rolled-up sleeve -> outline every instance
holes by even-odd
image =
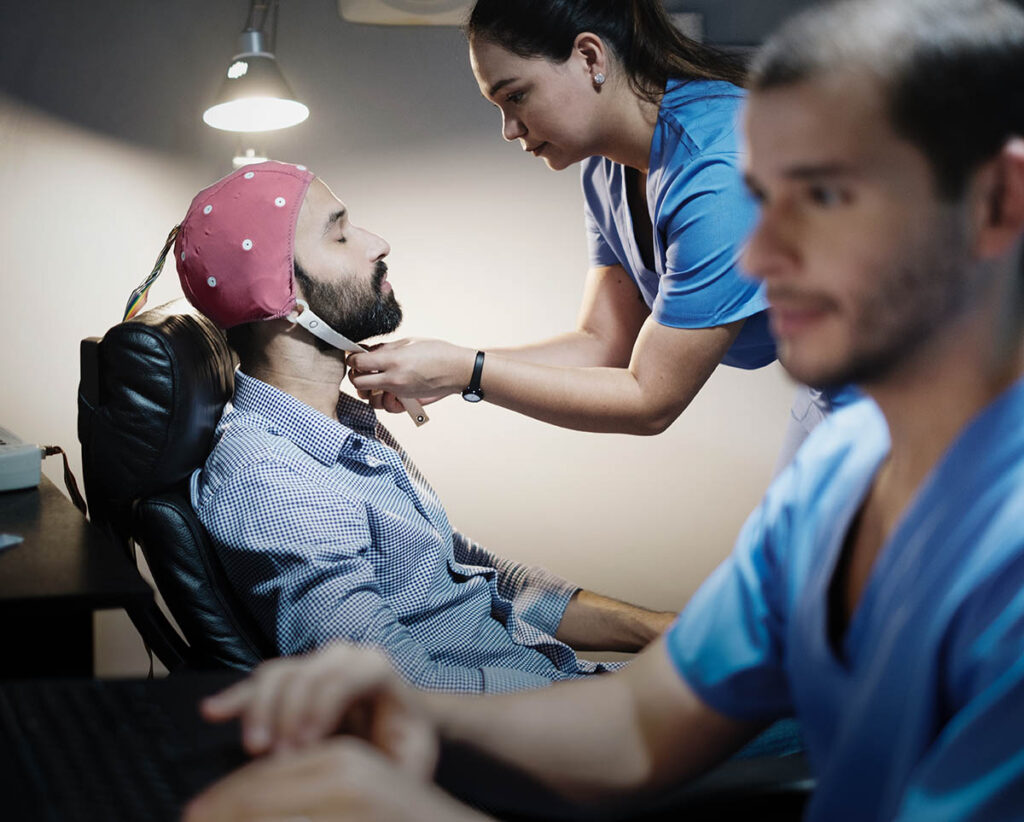
[[[542,567],[525,565],[499,556],[458,532],[453,533],[454,556],[462,565],[495,568],[498,594],[510,602],[515,611],[521,619],[551,636],[555,635],[570,600],[580,588]]]

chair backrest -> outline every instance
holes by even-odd
[[[205,461],[221,411],[232,395],[235,358],[220,329],[181,300],[150,310],[110,329],[102,338],[82,340],[78,432],[82,448],[84,483],[91,519],[129,552],[133,541],[142,548],[157,588],[186,641],[158,610],[130,615],[145,639],[169,669],[224,667],[247,669],[273,653],[270,644],[234,596],[206,534],[190,506],[188,487],[190,474]]]

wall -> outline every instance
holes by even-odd
[[[199,113],[214,92],[247,12],[245,0],[97,0],[88,4],[37,0],[0,9],[0,301],[4,308],[0,334],[0,422],[31,441],[62,444],[76,456],[75,413],[79,340],[116,324],[128,293],[147,274],[168,230],[181,217],[196,190],[229,170],[233,140],[202,125]],[[390,279],[406,310],[405,334],[437,336],[473,346],[512,344],[571,328],[579,302],[585,265],[578,179],[573,171],[556,174],[499,137],[499,116],[479,95],[468,68],[463,37],[456,29],[355,27],[340,20],[330,0],[288,0],[282,4],[278,54],[289,79],[314,112],[305,125],[269,137],[263,144],[275,158],[305,163],[327,181],[351,208],[353,219],[390,240]],[[722,369],[672,429],[655,439],[590,435],[551,428],[485,404],[476,408],[453,398],[431,408],[432,423],[417,431],[404,416],[388,422],[447,502],[452,522],[473,537],[513,557],[543,564],[596,590],[660,608],[679,608],[723,555],[769,480],[792,390],[779,368],[750,373]],[[145,671],[141,644],[121,614],[100,619],[98,665],[104,674]],[[181,295],[172,270],[152,289],[152,305]],[[45,472],[60,485],[58,466],[50,459]]]

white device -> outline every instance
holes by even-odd
[[[473,4],[472,0],[338,0],[339,13],[342,18],[353,23],[380,25],[422,25],[461,26],[466,24]],[[670,16],[674,24],[687,36],[699,41],[704,39],[704,15],[699,12],[671,12]]]
[[[5,491],[35,487],[39,485],[41,477],[42,450],[38,445],[26,443],[9,431],[0,426],[0,491]]]
[[[460,26],[466,24],[472,4],[472,0],[338,0],[339,13],[347,21],[357,23],[383,25],[437,25]]]
[[[296,299],[296,308],[286,317],[290,322],[301,326],[317,337],[341,351],[367,353],[367,349],[338,333],[311,311],[307,302],[302,299]],[[418,428],[430,420],[421,404],[417,400],[410,398],[400,398],[399,400]]]

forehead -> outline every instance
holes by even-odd
[[[324,227],[329,218],[345,206],[321,179],[315,178],[310,184],[298,215],[296,230],[298,236],[318,235],[323,233]]]
[[[491,87],[504,80],[519,79],[542,70],[551,64],[543,58],[525,58],[517,55],[491,40],[484,38],[472,37],[469,48],[471,67],[483,95],[488,97]]]
[[[793,165],[827,161],[860,164],[882,163],[891,152],[909,146],[893,131],[882,90],[878,82],[858,73],[845,72],[762,91],[753,91],[749,96],[745,118],[749,154],[748,163],[753,170],[768,174]]]

